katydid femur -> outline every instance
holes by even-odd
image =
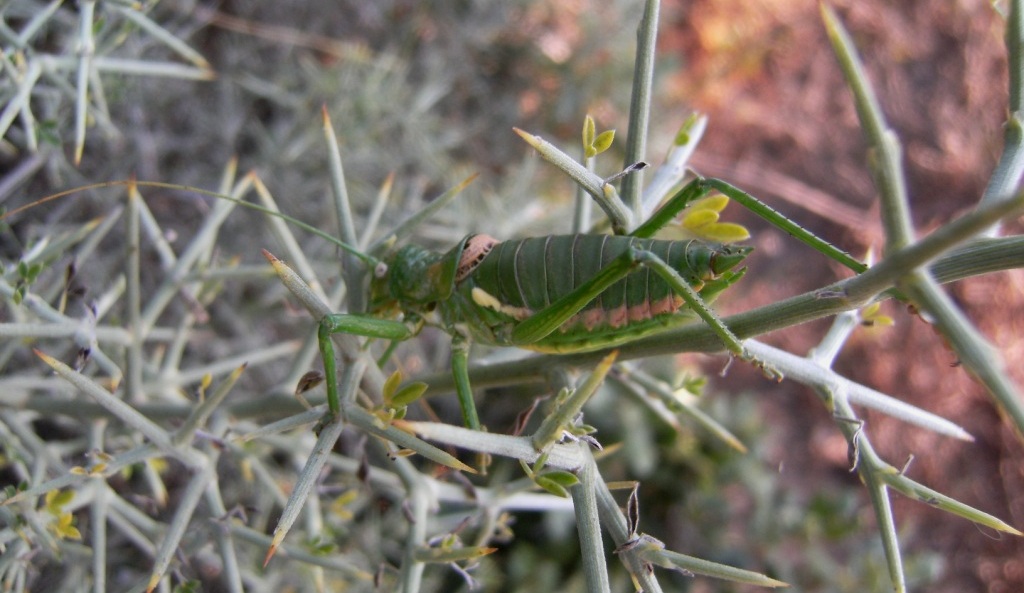
[[[748,360],[741,342],[706,304],[744,275],[745,268],[736,269],[753,248],[699,240],[661,240],[649,238],[692,203],[716,190],[738,201],[800,239],[860,272],[863,265],[739,190],[719,180],[698,178],[679,191],[630,235],[578,235],[550,236],[500,242],[484,234],[468,235],[444,254],[409,245],[391,253],[376,269],[370,283],[370,309],[368,314],[340,313],[326,315],[319,323],[318,337],[327,381],[327,399],[331,415],[340,412],[335,352],[330,335],[342,333],[399,341],[413,337],[426,325],[438,326],[452,337],[452,373],[466,427],[480,429],[469,380],[468,357],[470,341],[556,353],[584,352],[614,347],[700,318],[714,330],[729,353]],[[264,252],[279,271],[283,265],[274,255]]]

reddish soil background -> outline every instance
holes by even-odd
[[[661,57],[676,58],[682,67],[670,77],[671,101],[708,113],[711,124],[692,165],[703,174],[724,178],[787,212],[803,224],[859,256],[870,247],[879,253],[884,243],[877,217],[877,197],[865,161],[865,148],[853,104],[825,34],[817,3],[770,0],[759,2],[697,0],[667,2],[662,11]],[[985,0],[935,1],[907,3],[833,2],[855,41],[889,123],[901,139],[916,228],[923,233],[974,207],[1002,150],[1002,125],[1007,113],[1007,71],[1003,20]],[[972,444],[956,442],[876,414],[866,414],[868,432],[880,453],[897,466],[913,453],[910,477],[1020,527],[1024,526],[1024,449],[1020,438],[998,414],[981,386],[956,364],[956,358],[928,324],[893,303],[885,311],[897,320],[887,335],[862,331],[842,354],[836,368],[845,375],[961,423],[978,440]],[[921,546],[940,551],[948,562],[945,577],[930,591],[1024,591],[1024,539],[996,534],[894,494],[897,523],[915,527],[908,549]],[[749,308],[820,286],[847,274],[771,229],[732,211],[752,229],[758,249],[749,264],[755,274],[744,280],[745,294],[732,308]],[[1024,273],[1017,270],[954,284],[948,291],[979,328],[1001,351],[1018,385],[1023,385],[1021,331],[1024,324]],[[801,458],[804,476],[788,475],[812,488],[826,470],[847,467],[846,445],[828,417],[766,405],[770,425],[777,426],[779,460]],[[822,337],[826,324],[813,324],[764,337],[767,342],[802,353]],[[786,401],[810,401],[806,390]]]

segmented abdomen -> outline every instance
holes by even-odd
[[[502,313],[521,320],[571,292],[631,247],[652,252],[680,273],[687,282],[699,289],[703,281],[714,277],[711,267],[714,255],[721,247],[696,240],[670,241],[607,235],[564,235],[498,242],[468,275],[466,281],[494,298]],[[561,327],[564,332],[577,326],[590,330],[603,327],[616,328],[677,310],[683,301],[658,274],[641,265],[624,279],[615,283]]]

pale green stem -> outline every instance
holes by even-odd
[[[856,52],[853,42],[833,11],[827,4],[821,3],[821,9],[827,32],[849,86],[854,95],[856,109],[869,150],[869,163],[882,199],[881,215],[887,241],[886,248],[887,253],[901,248],[914,240],[914,235],[901,163],[901,152],[897,138],[886,123],[880,106]]]
[[[855,97],[860,120],[872,152],[872,167],[882,199],[882,211],[887,240],[887,255],[914,242],[914,235],[901,165],[899,144],[894,133],[888,129],[869,83],[855,54],[852,42],[833,12],[823,4],[822,9],[828,31]],[[896,279],[902,292],[911,297],[926,315],[931,317],[968,370],[983,382],[1002,410],[1011,417],[1019,434],[1024,436],[1024,406],[1012,382],[1005,372],[1003,361],[926,271],[917,271]],[[1019,14],[1013,12],[1008,27],[1012,55],[1020,51],[1019,44],[1020,31]],[[1019,110],[1021,98],[1014,85],[1019,86],[1019,64],[1011,64],[1011,101]],[[990,199],[987,205],[1019,202],[1021,194],[1012,194],[1012,188],[994,199]],[[958,221],[945,226],[934,234],[953,233]],[[990,227],[963,232],[961,236],[970,237]],[[978,213],[986,207],[979,205]],[[1019,3],[1013,6],[1019,10]]]
[[[323,111],[323,125],[328,149],[332,194],[339,227],[340,237],[343,242],[352,246],[359,245],[359,238],[355,229],[355,223],[347,188],[338,139],[335,134],[325,107]],[[348,312],[361,313],[366,309],[366,296],[361,284],[367,270],[357,258],[347,252],[343,257],[342,269],[346,284],[350,288],[347,292]]]
[[[76,165],[81,162],[84,146],[87,122],[88,98],[88,87],[90,78],[91,63],[95,49],[93,35],[95,0],[84,0],[79,7],[79,28],[76,99],[75,104],[75,132],[74,161]]]
[[[93,590],[97,593],[105,593],[106,589],[107,535],[108,500],[109,490],[106,483],[101,480],[95,480],[93,484],[93,498],[90,505],[90,521],[91,541],[93,554],[92,567]],[[100,420],[93,423],[90,428],[90,446],[95,451],[104,451],[104,437],[107,420]]]
[[[147,591],[152,591],[164,576],[190,523],[201,496],[206,489],[215,472],[215,466],[209,463],[205,457],[200,457],[204,462],[193,467],[195,472],[178,501],[176,510],[159,547],[151,574]]]
[[[664,163],[656,168],[650,182],[643,192],[642,197],[643,208],[640,220],[647,220],[655,210],[668,196],[670,192],[682,182],[686,175],[688,162],[706,131],[708,120],[706,115],[693,113],[680,127]]]
[[[599,516],[602,525],[608,533],[617,548],[621,548],[638,535],[629,532],[628,522],[618,503],[612,495],[606,483],[600,479],[595,482]],[[662,590],[654,572],[649,565],[640,558],[638,553],[632,550],[624,549],[617,555],[645,593],[660,593]],[[587,463],[594,464],[592,457]]]
[[[186,44],[179,38],[149,18],[142,11],[113,3],[106,6],[138,26],[152,37],[183,58],[191,62],[198,68],[209,69],[210,65],[204,57]]]
[[[141,257],[140,234],[140,216],[139,205],[141,197],[133,186],[127,198],[126,222],[127,228],[127,257],[125,273],[126,283],[126,300],[125,304],[128,329],[131,333],[132,339],[127,348],[125,361],[126,367],[125,398],[132,402],[143,401],[142,397],[143,335],[141,328],[141,296],[140,279]]]
[[[398,456],[395,460],[394,469],[404,484],[407,496],[406,503],[411,517],[400,574],[401,593],[416,593],[420,591],[425,564],[416,559],[416,551],[426,544],[428,519],[432,500],[430,495],[431,489],[426,485],[424,477],[407,459]]]
[[[592,207],[593,203],[586,193],[582,186],[577,185],[576,189],[574,215],[572,229],[572,233],[586,233],[590,228],[590,222],[592,215]],[[584,158],[584,166],[589,170],[593,172],[595,168],[595,157]]]
[[[1011,0],[1010,4],[1005,37],[1008,58],[1009,82],[1009,116],[1004,128],[1004,143],[1003,152],[980,201],[980,206],[996,200],[1005,199],[1016,191],[1024,174],[1024,7],[1021,0]],[[999,235],[1000,225],[997,224],[986,231],[986,236],[993,237]]]
[[[236,545],[227,524],[232,520],[228,515],[228,511],[224,504],[218,477],[215,471],[204,493],[204,498],[213,519],[212,524],[213,536],[216,540],[222,564],[222,576],[221,581],[229,593],[243,593],[244,589],[238,557],[236,551]],[[202,449],[209,457],[211,465],[217,466],[222,449],[207,441]],[[228,424],[226,415],[221,415],[211,428],[211,433],[223,436]]]
[[[849,391],[841,386],[836,391],[821,385],[814,389],[824,401],[830,404],[838,428],[844,433],[854,457],[853,463],[868,491],[876,517],[876,522],[884,548],[891,581],[896,591],[903,593],[906,589],[905,578],[890,500],[886,486],[879,476],[888,466],[877,457],[863,428],[863,423],[856,416],[848,401]],[[811,353],[810,358],[824,369],[828,370],[842,346],[858,325],[859,315],[855,310],[838,315],[829,332],[816,349]]]
[[[610,585],[608,577],[607,564],[604,559],[605,552],[602,539],[596,495],[597,482],[601,479],[586,443],[577,443],[582,453],[588,460],[578,472],[579,482],[570,488],[576,516],[576,523],[580,541],[580,553],[582,557],[584,574],[586,579],[586,590],[595,593],[610,593]]]
[[[653,77],[660,4],[660,0],[646,0],[642,19],[638,27],[637,36],[637,45],[629,119],[625,166],[643,160],[645,155],[652,99]],[[624,201],[632,211],[633,226],[641,219],[642,212],[641,189],[643,185],[643,171],[635,171],[623,179],[621,193]]]

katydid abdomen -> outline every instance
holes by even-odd
[[[483,234],[467,238],[453,296],[439,305],[446,322],[465,324],[477,341],[502,346],[513,345],[546,352],[577,352],[612,347],[690,320],[692,316],[687,309],[680,310],[683,300],[663,277],[647,266],[629,263],[635,269],[591,298],[554,331],[540,339],[524,343],[513,340],[512,333],[521,322],[539,312],[546,310],[616,262],[630,257],[623,254],[648,252],[660,258],[707,300],[738,279],[742,271],[731,271],[750,251],[749,247],[712,244],[698,240],[672,241],[609,235],[560,235],[499,242]]]

